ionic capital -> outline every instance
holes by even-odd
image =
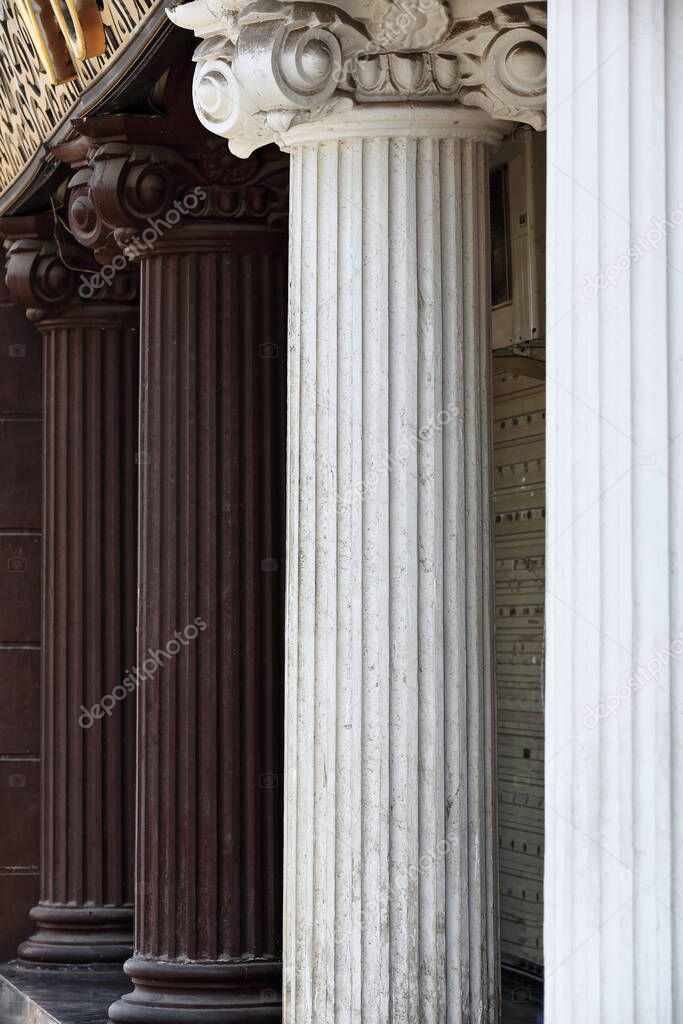
[[[94,300],[85,304],[79,292],[79,283],[83,274],[91,275],[97,267],[89,250],[75,243],[59,222],[46,215],[32,217],[0,217],[0,236],[5,248],[6,283],[13,300],[19,307],[25,309],[28,318],[42,328],[56,317],[73,319],[81,317],[90,323],[99,316],[127,318],[137,299],[137,276],[129,273],[118,276],[115,282],[104,283],[88,297]]]
[[[190,0],[169,10],[170,19],[203,39],[195,54],[194,106],[204,127],[230,140],[230,149],[239,156],[249,156],[256,148],[274,142],[287,149],[289,131],[308,121],[323,123],[368,103],[393,105],[398,122],[401,102],[450,105],[480,109],[491,119],[527,123],[541,130],[545,125],[546,79],[546,2],[490,4],[483,0],[342,0],[335,2],[288,2],[284,0]]]

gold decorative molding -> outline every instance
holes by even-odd
[[[165,5],[165,0],[105,0],[102,13],[105,41],[104,53],[91,59],[74,61],[74,79],[63,84],[52,85],[49,71],[44,67],[30,31],[16,4],[5,0],[0,12],[0,192],[4,192],[20,174],[29,162],[51,138],[59,126],[69,115],[82,94],[115,63],[117,55],[155,8]]]
[[[52,84],[60,84],[77,78],[74,63],[105,54],[106,44],[102,15],[96,0],[39,0],[15,0],[16,9],[23,19],[33,41],[35,49]]]

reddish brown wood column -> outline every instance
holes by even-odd
[[[163,648],[185,632],[185,643],[163,669],[163,679],[140,690],[136,954],[125,966],[137,989],[111,1009],[113,1021],[279,1020],[280,1016],[281,859],[280,796],[280,720],[282,588],[281,493],[283,322],[286,270],[282,233],[267,228],[204,224],[164,240],[142,263],[143,397],[141,435],[145,459],[141,475],[140,658],[147,648]]]
[[[275,154],[280,186],[274,189],[267,172],[270,153],[244,165],[230,156],[225,145],[203,136],[179,150],[130,146],[127,164],[120,145],[107,142],[105,121],[92,122],[89,195],[101,219],[116,227],[119,243],[141,263],[141,468],[139,661],[143,666],[148,650],[163,652],[164,667],[139,690],[136,920],[134,957],[124,966],[135,988],[110,1008],[113,1021],[203,1024],[281,1021],[281,923],[284,486],[284,375],[286,336],[286,231],[272,219],[286,210],[286,164]],[[146,140],[153,136],[154,124],[145,129],[132,125]],[[181,215],[167,220],[172,196]]]
[[[50,228],[33,221],[4,221],[1,228],[16,239],[9,249],[7,283],[15,301],[26,308],[43,335],[43,657],[42,661],[41,898],[30,914],[36,931],[18,950],[22,961],[43,964],[107,963],[125,960],[132,946],[132,847],[134,702],[122,683],[135,658],[138,344],[136,290],[130,275],[91,301],[78,300],[76,275],[69,267],[83,265],[88,255],[77,247],[40,241]]]

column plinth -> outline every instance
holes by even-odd
[[[120,964],[130,956],[133,938],[133,906],[113,907],[73,906],[62,903],[42,902],[30,911],[30,918],[36,928],[30,939],[21,944],[18,950],[19,962],[25,965],[34,964],[38,966],[53,965],[57,966],[91,964]]]
[[[38,966],[121,963],[131,952],[133,921],[134,702],[122,682],[135,660],[138,342],[135,280],[120,281],[117,295],[100,295],[88,303],[77,299],[74,266],[88,263],[88,254],[72,245],[61,249],[36,237],[13,242],[8,251],[8,285],[13,295],[27,307],[43,336],[43,607],[41,825],[41,899],[30,915],[36,930],[17,950],[21,964]],[[12,221],[5,220],[2,231],[11,238]]]
[[[136,988],[110,1008],[110,1020],[135,1024],[242,1024],[253,1021],[268,1024],[282,1021],[282,963],[234,959],[228,963],[188,963],[176,964],[159,960],[150,961],[137,957],[127,963],[125,969]]]

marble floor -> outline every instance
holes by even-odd
[[[12,965],[1,965],[0,970],[0,1024],[101,1024],[108,1024],[107,1010],[110,1004],[132,986],[119,969],[102,971],[78,970],[55,971],[51,970],[20,969]]]
[[[0,965],[0,1024],[108,1024],[107,1008],[121,994],[131,988],[129,982],[118,969],[103,971],[72,970],[62,971],[20,969],[12,965]],[[542,1024],[538,987],[506,979],[503,986],[504,997],[501,1024]]]

